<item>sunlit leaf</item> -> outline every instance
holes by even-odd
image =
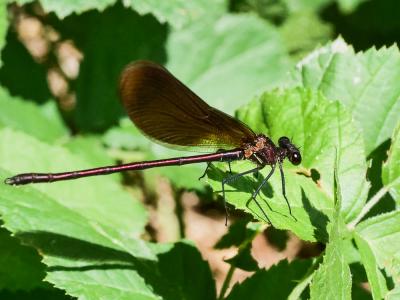
[[[391,141],[391,147],[388,153],[388,158],[383,166],[382,173],[382,179],[384,184],[390,187],[389,191],[391,195],[396,201],[400,201],[400,123],[394,131]]]
[[[400,52],[396,45],[389,48],[384,47],[378,50],[374,48],[355,54],[352,48],[346,44],[341,38],[332,43],[311,53],[298,64],[298,69],[295,74],[296,84],[321,91],[329,99],[336,99],[345,105],[363,130],[366,153],[368,154],[383,142],[390,137],[397,123],[400,112],[400,103],[399,99],[400,87],[397,83],[400,79]]]
[[[391,276],[396,285],[400,285],[400,211],[394,211],[389,213],[379,215],[366,220],[357,225],[356,229],[357,233],[361,236],[372,252],[380,269],[385,269],[387,275]]]
[[[268,183],[259,195],[258,202],[274,226],[281,229],[290,229],[303,239],[310,240],[323,240],[327,238],[326,226],[333,207],[333,168],[336,148],[340,156],[338,173],[342,188],[343,200],[342,211],[346,217],[350,219],[359,212],[365,200],[368,186],[365,180],[366,165],[361,132],[357,128],[345,108],[338,102],[329,101],[320,93],[299,89],[285,91],[277,90],[263,95],[239,111],[239,116],[257,132],[261,132],[269,136],[276,142],[281,135],[291,137],[293,142],[300,147],[303,158],[301,166],[293,168],[288,161],[284,164],[287,196],[294,215],[297,221],[289,215],[287,205],[281,194],[281,181],[278,169],[269,181],[273,188]],[[236,208],[244,209],[258,219],[265,220],[266,218],[255,201],[249,201],[252,193],[269,171],[267,166],[258,180],[252,180],[251,176],[247,176],[228,185],[226,195],[229,203],[233,204]],[[215,171],[209,174],[213,188],[217,191],[221,190],[220,179],[230,175]],[[244,162],[233,164],[235,173],[250,170],[254,165]],[[309,177],[302,175],[312,176],[312,169],[316,170],[321,178],[316,178],[317,184]]]

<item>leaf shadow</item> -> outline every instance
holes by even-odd
[[[236,180],[228,183],[224,186],[229,186],[234,189],[225,189],[226,194],[238,192],[243,192],[247,193],[251,195],[262,182],[264,180],[264,176],[258,171],[258,175],[250,175],[250,174],[242,176]],[[212,166],[210,171],[207,172],[207,176],[211,179],[215,181],[221,181],[226,178],[233,175],[237,175],[237,173],[228,174],[217,168]],[[261,193],[268,198],[273,198],[273,191],[272,187],[269,182],[266,182],[260,192]],[[222,186],[220,190],[213,191],[216,193],[222,193]]]
[[[184,274],[190,274],[190,268],[199,270],[201,275],[206,274],[209,280],[204,280],[202,276],[201,289],[203,292],[192,299],[216,299],[216,293],[215,283],[212,279],[212,275],[207,263],[203,261],[200,254],[196,248],[184,242],[177,242],[170,247],[166,247],[164,251],[154,251],[157,256],[157,260],[151,260],[137,257],[127,252],[71,237],[55,233],[44,231],[32,231],[28,232],[19,232],[14,235],[25,244],[34,247],[43,255],[69,259],[74,263],[79,263],[79,266],[73,265],[61,265],[47,266],[46,272],[82,272],[96,270],[131,270],[137,272],[144,280],[146,284],[150,285],[155,293],[169,300],[179,299],[182,293],[181,288],[189,283],[189,287],[185,291],[186,297],[190,297],[190,279],[185,279],[184,276],[174,276],[174,272],[181,272]]]
[[[266,198],[271,199],[274,197],[274,191],[270,183],[268,182],[265,183],[260,191],[258,196],[255,201],[252,197],[252,195],[257,188],[261,185],[265,178],[265,176],[259,172],[252,175],[248,174],[243,176],[232,182],[226,184],[234,189],[227,190],[225,186],[225,192],[227,196],[230,193],[244,192],[249,194],[248,200],[246,202],[246,207],[255,215],[261,220],[271,224],[271,221],[266,212],[264,207],[267,207],[269,211],[276,213],[283,217],[288,218],[290,217],[278,211],[274,210],[268,202]],[[239,173],[227,174],[219,169],[213,166],[211,171],[207,173],[208,177],[213,180],[217,181],[221,181],[225,178]],[[252,200],[256,204],[260,211],[257,211],[249,207]],[[215,193],[221,193],[222,189],[220,190],[216,190]],[[264,196],[260,198],[260,194]],[[262,207],[261,203],[264,204]]]
[[[327,226],[329,222],[329,217],[326,215],[321,211],[313,206],[312,205],[305,193],[303,188],[301,188],[301,197],[303,206],[309,217],[310,221],[314,228],[314,230],[313,234],[316,239],[317,240],[325,243],[328,242],[329,235],[327,230]]]

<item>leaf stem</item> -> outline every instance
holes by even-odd
[[[221,289],[220,294],[218,298],[218,300],[223,300],[224,298],[224,296],[228,288],[234,272],[236,268],[234,265],[231,265],[229,270],[226,276]]]
[[[353,221],[348,224],[348,229],[353,230],[355,227],[362,219],[372,208],[374,206],[383,198],[388,191],[389,190],[389,186],[383,186],[366,204],[363,208],[360,213]]]

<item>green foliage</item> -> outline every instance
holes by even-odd
[[[400,79],[400,54],[397,46],[377,50],[373,48],[367,51],[356,54],[350,46],[346,45],[342,39],[338,39],[332,43],[314,52],[298,64],[298,70],[295,74],[296,84],[321,91],[330,99],[337,99],[347,107],[363,131],[366,152],[369,153],[390,137],[397,123],[400,112],[400,103],[397,96],[400,88],[396,84]]]
[[[277,29],[268,23],[251,15],[227,15],[216,20],[204,21],[195,24],[183,30],[172,32],[167,43],[168,69],[210,104],[229,113],[233,113],[236,108],[250,100],[253,95],[280,84],[287,78],[286,74],[290,67],[290,61]]]
[[[233,223],[214,247],[218,249],[237,247],[236,256],[224,258],[230,269],[219,292],[210,267],[194,244],[184,238],[171,244],[150,242],[146,230],[149,214],[137,195],[148,195],[150,182],[160,175],[169,178],[176,200],[185,190],[193,190],[210,203],[209,185],[217,198],[221,193],[221,180],[229,176],[227,163],[212,164],[202,181],[196,180],[204,171],[205,165],[153,169],[128,176],[117,174],[64,182],[15,187],[0,183],[0,299],[261,299],[398,299],[400,294],[400,99],[400,51],[388,37],[393,31],[397,42],[400,25],[393,0],[376,1],[350,0],[224,0],[161,1],[127,0],[55,1],[7,0],[0,3],[0,181],[19,172],[56,172],[193,154],[164,148],[148,140],[125,116],[118,99],[117,85],[120,72],[131,60],[148,59],[162,64],[210,104],[241,119],[256,132],[268,135],[275,144],[281,136],[287,136],[301,149],[302,163],[294,167],[288,160],[283,163],[287,197],[292,214],[284,197],[278,168],[255,200],[250,197],[270,171],[269,165],[257,174],[248,175],[226,185],[226,199],[229,206],[241,211],[245,216]],[[280,230],[289,230],[302,240],[324,243],[325,249],[316,258],[284,260],[269,268],[261,268],[253,256],[253,241],[268,225]],[[27,39],[20,31],[21,13],[40,22],[44,29],[42,38],[48,38],[49,53],[39,59],[31,54]],[[83,54],[77,79],[72,79],[63,74],[57,46],[66,40]],[[68,92],[76,97],[76,103],[51,95],[49,69],[59,71],[68,84]],[[232,162],[232,173],[237,174],[255,167],[250,161]],[[233,285],[231,279],[236,268],[253,272],[247,279]],[[353,38],[354,45],[331,37],[334,31]],[[376,40],[358,33],[371,30],[382,39]],[[364,13],[376,9],[378,22]],[[141,178],[134,188],[130,187],[132,179]],[[184,221],[178,206],[177,219]],[[282,243],[280,250],[290,245]],[[383,47],[364,47],[375,44]]]

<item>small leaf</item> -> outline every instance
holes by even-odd
[[[250,272],[258,270],[258,262],[252,257],[251,252],[251,244],[249,243],[244,247],[239,249],[238,254],[231,258],[224,261],[232,265],[237,268]]]
[[[237,221],[231,225],[229,226],[228,231],[225,235],[223,235],[219,241],[215,244],[214,248],[217,249],[222,249],[229,248],[233,246],[239,246],[250,237],[254,235],[254,229],[246,227],[249,221],[249,220],[244,218]]]
[[[267,270],[260,270],[239,284],[235,284],[231,292],[226,299],[229,300],[244,299],[253,300],[274,298],[272,299],[287,299],[292,289],[296,286],[296,282],[302,278],[311,264],[311,260],[306,260],[302,261],[298,260],[288,263],[285,259]]]
[[[389,191],[390,195],[396,200],[399,205],[400,203],[400,145],[400,123],[395,129],[391,141],[391,146],[389,151],[387,160],[384,164],[382,170],[382,181],[386,186],[390,186]]]
[[[336,99],[345,105],[363,130],[365,149],[367,154],[371,153],[376,147],[389,138],[397,124],[400,113],[400,102],[398,98],[400,88],[397,84],[400,79],[400,52],[396,45],[389,48],[384,47],[378,50],[374,48],[355,54],[352,48],[340,38],[330,44],[311,53],[298,64],[298,68],[295,74],[298,80],[295,84],[321,91],[328,99]]]

